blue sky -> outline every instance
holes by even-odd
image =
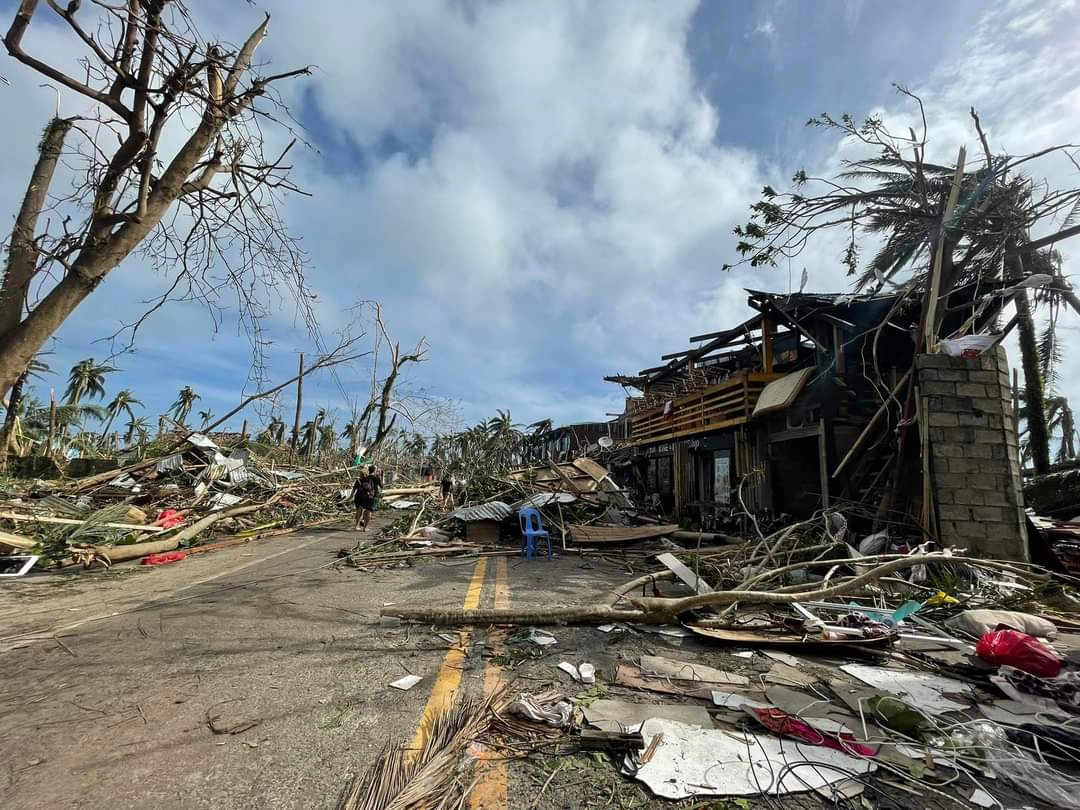
[[[347,324],[346,308],[358,299],[378,299],[395,336],[408,345],[426,335],[430,360],[410,372],[406,390],[452,399],[466,422],[508,407],[517,421],[595,419],[621,409],[622,390],[601,380],[606,373],[633,372],[684,346],[689,335],[724,327],[746,316],[743,287],[787,289],[788,269],[720,271],[735,256],[732,232],[765,183],[783,186],[796,168],[828,173],[850,152],[832,136],[803,126],[808,117],[826,110],[908,121],[911,112],[890,86],[897,81],[924,95],[930,115],[931,154],[949,160],[960,143],[972,144],[967,107],[978,106],[996,147],[1017,153],[1080,138],[1080,61],[1072,55],[1080,30],[1077,4],[1033,2],[746,2],[469,2],[458,0],[259,2],[194,0],[205,35],[239,41],[267,9],[274,21],[260,53],[276,71],[311,62],[317,70],[285,91],[312,147],[295,154],[296,178],[313,196],[288,200],[286,218],[308,249],[320,328],[329,336]],[[134,388],[153,418],[189,383],[216,414],[231,408],[248,378],[249,344],[228,316],[216,332],[203,309],[177,303],[149,322],[109,388]],[[94,341],[132,319],[165,281],[132,257],[80,308],[55,341],[55,367],[110,351]],[[36,140],[57,99],[32,73],[5,61],[7,109],[21,111],[0,134],[0,210],[13,214],[26,179]],[[273,378],[291,375],[297,352],[315,349],[288,300],[273,302],[268,359]],[[368,370],[362,365],[309,381],[307,403],[346,414],[348,399],[366,396]],[[792,275],[807,267],[812,289],[837,291],[846,285],[834,240],[813,243]],[[59,29],[35,22],[26,42],[42,53],[70,59],[72,46]],[[1077,171],[1064,161],[1041,167],[1055,186],[1077,186]],[[86,106],[66,94],[60,102],[64,113]],[[0,1],[6,19],[15,4]]]

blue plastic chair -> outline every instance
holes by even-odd
[[[550,534],[543,528],[540,513],[536,508],[528,507],[518,511],[520,529],[522,533],[522,555],[528,559],[534,559],[536,538],[543,538],[547,544],[547,558],[552,559],[552,551]]]

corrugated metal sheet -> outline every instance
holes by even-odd
[[[512,508],[515,511],[525,508],[539,508],[557,503],[564,504],[572,503],[578,500],[576,496],[570,493],[560,492],[545,493],[543,492],[534,494],[514,504]]]
[[[161,459],[157,462],[156,469],[158,473],[183,471],[183,456],[178,453]]]
[[[245,466],[240,466],[230,469],[228,476],[231,483],[236,484],[240,484],[252,479],[252,475],[249,469]]]
[[[514,513],[510,506],[500,501],[492,501],[482,504],[460,508],[451,513],[450,517],[466,522],[485,520],[501,521],[511,517]]]

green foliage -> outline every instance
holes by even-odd
[[[190,414],[196,401],[200,400],[201,396],[197,394],[192,387],[188,385],[183,387],[178,394],[178,398],[170,407],[169,411],[177,422],[182,425],[186,424],[186,419]]]
[[[104,381],[107,375],[116,371],[115,367],[96,363],[92,357],[75,364],[70,370],[67,388],[65,390],[64,397],[67,404],[78,405],[85,396],[91,399],[102,399],[105,395]]]

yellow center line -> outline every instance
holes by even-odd
[[[448,651],[424,709],[411,748],[413,757],[426,745],[431,728],[433,718],[453,705],[455,695],[460,685],[465,657],[471,638],[470,632],[466,630],[459,633],[459,644]],[[487,558],[478,559],[463,604],[464,610],[473,610],[479,607],[486,572]]]
[[[469,797],[469,806],[471,810],[503,810],[507,807],[508,789],[506,760],[499,754],[489,759],[482,758],[477,767],[477,781]],[[494,590],[494,608],[499,609],[509,608],[508,566],[506,557],[498,557],[496,564],[496,574]],[[501,667],[489,661],[485,670],[484,685],[485,695],[491,695],[499,685],[501,678]],[[493,630],[489,632],[488,638],[489,646],[493,653],[500,652],[502,647],[502,631]]]

